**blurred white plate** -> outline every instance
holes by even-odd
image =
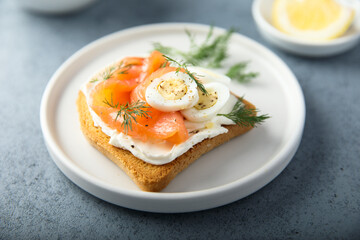
[[[31,11],[47,14],[64,14],[81,10],[89,6],[95,2],[95,0],[16,0],[19,6],[20,6]]]
[[[272,117],[262,125],[248,133],[226,143],[203,156],[181,173],[161,193],[144,192],[138,189],[126,174],[87,142],[81,132],[75,103],[80,87],[93,73],[124,55],[142,55],[152,50],[152,43],[156,41],[183,49],[189,48],[188,39],[184,31],[185,28],[196,34],[199,40],[204,39],[210,26],[184,23],[170,23],[143,26],[121,31],[102,38],[81,49],[65,62],[52,77],[43,95],[41,106],[41,125],[45,141],[49,151],[56,164],[69,179],[88,192],[106,201],[132,209],[155,212],[187,212],[212,208],[238,200],[256,191],[274,179],[286,166],[295,154],[302,136],[305,114],[304,98],[300,87],[294,75],[281,60],[267,49],[250,39],[239,34],[233,34],[229,48],[230,56],[226,64],[250,60],[249,71],[260,71],[260,77],[248,84],[233,84],[232,90],[253,103],[264,113],[268,113]],[[215,28],[214,34],[224,33],[223,29]]]
[[[356,12],[356,14],[352,25],[344,35],[338,38],[324,42],[312,42],[301,40],[283,33],[276,29],[271,23],[271,17],[272,7],[274,0],[254,0],[252,7],[252,14],[258,29],[262,36],[268,41],[279,48],[283,50],[294,54],[311,57],[324,57],[339,54],[349,50],[358,44],[360,39],[360,1],[356,0],[348,0]]]

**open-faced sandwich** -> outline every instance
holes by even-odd
[[[255,106],[247,101],[232,94],[228,86],[231,79],[226,76],[205,68],[189,66],[154,50],[148,57],[126,57],[97,73],[84,85],[79,93],[77,103],[82,131],[90,143],[125,171],[130,178],[144,191],[159,191],[166,187],[174,177],[202,155],[232,138],[242,134],[253,128],[255,124],[262,122],[267,116],[256,116]]]

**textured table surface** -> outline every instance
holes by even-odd
[[[114,238],[167,239],[210,239],[223,237],[230,239],[360,239],[360,50],[360,45],[348,52],[338,56],[324,59],[300,58],[277,50],[264,41],[256,30],[251,14],[251,1],[224,0],[220,1],[140,1],[101,1],[80,13],[63,16],[44,16],[23,11],[12,0],[2,0],[0,4],[0,129],[0,239],[44,239],[63,238],[110,239]],[[104,35],[133,26],[160,22],[190,22],[212,24],[226,28],[234,26],[241,28],[241,33],[267,46],[284,60],[296,75],[304,92],[306,103],[306,123],[302,142],[292,162],[275,180],[254,194],[228,205],[200,212],[179,214],[158,214],[135,211],[107,203],[83,191],[64,176],[51,159],[45,147],[40,127],[39,114],[41,96],[50,77],[59,66],[78,49]]]

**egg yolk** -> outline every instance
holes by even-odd
[[[207,95],[204,93],[199,91],[199,99],[198,103],[194,106],[197,110],[202,110],[207,109],[213,106],[214,106],[218,99],[218,95],[216,91],[208,91],[208,95]]]
[[[176,100],[180,99],[186,95],[187,91],[187,87],[185,83],[182,79],[171,78],[171,79],[164,80],[160,82],[157,88],[158,92],[167,100]]]

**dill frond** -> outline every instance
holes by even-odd
[[[228,30],[225,34],[220,35],[216,37],[213,36],[213,26],[211,26],[207,35],[204,41],[200,45],[196,44],[195,37],[189,30],[185,29],[186,34],[189,38],[190,44],[190,50],[187,52],[181,51],[173,47],[165,46],[158,42],[153,43],[154,49],[159,51],[164,54],[174,56],[180,56],[185,59],[185,61],[193,65],[206,66],[204,67],[218,68],[222,66],[222,62],[227,56],[227,50],[228,42],[231,36],[234,31],[233,29]]]
[[[258,112],[257,111],[256,109],[246,109],[244,103],[240,100],[238,100],[236,104],[234,106],[231,112],[227,114],[216,114],[219,116],[224,116],[230,119],[236,123],[238,125],[243,127],[247,127],[251,126],[252,127],[256,127],[257,124],[261,124],[262,123],[267,119],[271,117],[266,114],[258,116],[257,117],[254,113]]]
[[[225,74],[232,79],[237,81],[241,83],[244,83],[249,82],[253,79],[259,75],[259,73],[255,72],[253,72],[245,73],[246,68],[249,63],[250,62],[242,62],[238,63],[229,68],[228,72]]]
[[[204,86],[201,82],[196,79],[195,74],[189,71],[185,62],[179,62],[176,60],[168,56],[164,55],[163,55],[169,63],[170,62],[171,62],[178,66],[176,72],[178,72],[182,69],[184,69],[186,74],[195,82],[197,86],[204,94],[208,95],[208,93]]]
[[[139,101],[132,103],[127,103],[124,105],[119,105],[119,103],[115,104],[113,103],[112,94],[110,102],[106,99],[102,102],[113,108],[119,109],[115,118],[115,121],[117,121],[119,117],[123,117],[121,126],[124,128],[124,132],[126,135],[128,131],[133,129],[132,128],[133,122],[137,123],[137,117],[141,117],[152,118],[149,114],[151,111],[145,109],[150,108],[150,106],[144,105],[147,103]]]
[[[122,70],[117,73],[118,74],[128,74],[128,70],[133,66],[137,64],[130,64],[124,65],[123,61],[122,60],[119,64],[112,66],[105,70],[102,74],[102,78],[103,80],[107,80],[113,77],[114,73],[119,70]]]

